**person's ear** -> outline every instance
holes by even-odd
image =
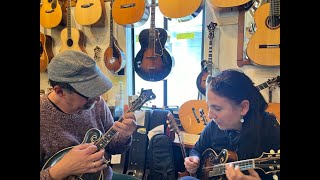
[[[249,110],[250,102],[247,100],[243,100],[240,105],[241,107],[241,112],[240,112],[242,116],[245,116]]]
[[[62,96],[64,93],[63,89],[59,86],[58,85],[53,87],[53,91],[55,91],[55,92],[58,96]]]

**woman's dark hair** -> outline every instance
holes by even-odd
[[[244,117],[244,121],[241,133],[239,150],[249,153],[253,153],[254,150],[257,154],[261,152],[261,145],[259,139],[260,135],[261,121],[263,119],[264,113],[268,105],[264,98],[261,94],[259,90],[254,85],[251,79],[245,74],[239,70],[233,69],[229,69],[223,71],[216,76],[207,78],[207,91],[209,90],[213,92],[219,96],[226,98],[234,104],[239,105],[244,100],[248,100],[250,104],[249,106],[249,110]],[[257,148],[253,150],[252,144],[256,144]]]

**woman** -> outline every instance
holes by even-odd
[[[206,99],[209,109],[208,116],[212,120],[205,128],[201,134],[199,139],[192,150],[190,151],[189,156],[185,158],[184,164],[187,171],[191,173],[197,173],[199,178],[202,178],[201,168],[203,161],[202,157],[206,149],[211,148],[218,154],[224,149],[234,152],[237,156],[239,160],[258,158],[264,152],[268,152],[272,150],[276,151],[280,149],[280,126],[274,115],[265,111],[268,105],[265,100],[249,77],[238,70],[225,70],[215,77],[208,76],[207,80]],[[225,174],[221,177],[231,179],[246,179],[250,180],[271,179],[275,177],[275,175],[266,174],[260,170],[250,169],[246,171],[240,171],[239,167],[225,163]],[[182,180],[195,179],[195,178],[187,176],[182,178]],[[280,178],[279,173],[277,173],[277,177]]]

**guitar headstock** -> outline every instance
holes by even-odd
[[[280,76],[278,76],[271,79],[267,79],[269,80],[266,82],[268,84],[269,88],[274,89],[276,85],[277,86],[280,87]]]
[[[255,159],[255,164],[259,169],[263,170],[265,174],[280,172],[280,151],[279,149],[276,153],[274,150],[270,150],[270,152],[269,153],[263,152],[261,156],[259,158]]]
[[[152,91],[152,89],[145,89],[145,91],[142,87],[139,97],[132,102],[132,106],[131,107],[132,111],[135,110],[136,110],[140,109],[143,105],[145,103],[150,100],[152,100],[156,98],[156,96]]]
[[[214,37],[214,32],[215,28],[217,25],[217,23],[215,23],[211,22],[207,27],[209,32],[208,38],[212,40]]]
[[[168,112],[167,116],[168,122],[168,126],[170,130],[170,131],[174,131],[174,132],[179,134],[180,131],[176,121],[172,113],[170,112]]]

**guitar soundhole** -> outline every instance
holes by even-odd
[[[73,44],[73,43],[72,39],[68,39],[67,42],[67,44],[70,48]]]
[[[280,24],[280,16],[269,16],[266,21],[266,26],[271,29],[274,29],[279,28]]]

